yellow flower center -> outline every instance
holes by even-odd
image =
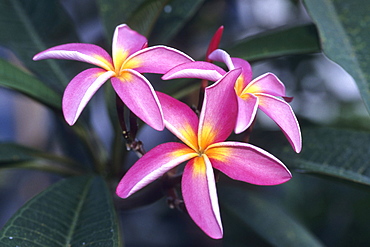
[[[217,130],[213,128],[213,126],[205,124],[206,125],[203,125],[201,133],[197,134],[199,135],[198,140],[198,145],[199,147],[197,151],[199,154],[203,154],[204,152],[208,147],[208,146],[214,142],[217,134]]]
[[[115,56],[114,65],[115,66],[114,71],[115,72],[117,77],[126,77],[128,73],[127,74],[125,70],[130,69],[134,69],[140,66],[141,63],[139,59],[135,58],[126,59],[130,56],[129,55],[128,51],[122,51],[124,50],[120,51],[119,52],[120,56]]]
[[[241,90],[239,88],[240,92],[239,94],[237,90],[237,94],[240,98],[245,99],[246,99],[251,96],[249,95],[252,94],[259,93],[261,91],[260,87],[259,87],[254,84],[248,84],[245,88]]]
[[[193,175],[196,176],[201,175],[199,176],[203,176],[206,172],[206,167],[203,155],[202,155],[194,158],[194,171]]]

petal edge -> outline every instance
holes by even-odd
[[[106,71],[102,69],[98,68],[93,68],[83,71],[75,76],[67,86],[64,92],[62,102],[62,106],[63,112],[65,119],[69,125],[73,125],[77,120],[83,110],[96,91],[110,78],[114,76],[114,72],[110,71]]]
[[[302,139],[299,124],[295,115],[290,105],[286,102],[273,96],[265,94],[255,94],[259,99],[259,108],[267,115],[276,122],[276,123],[281,129],[293,148],[295,152],[300,153],[302,146]]]
[[[185,166],[182,181],[182,191],[185,205],[190,216],[193,220],[206,234],[215,239],[219,239],[223,237],[223,232],[217,196],[215,181],[212,166],[207,156],[203,155],[202,157],[196,157],[188,162]]]
[[[128,171],[123,177],[119,183],[116,189],[116,194],[122,198],[126,198],[136,192],[161,176],[166,172],[171,169],[183,162],[190,159],[196,155],[193,151],[185,145],[181,143],[165,143],[155,147],[149,151],[136,162]]]
[[[219,170],[231,178],[253,184],[260,185],[275,185],[283,183],[287,181],[292,177],[290,172],[283,163],[271,154],[262,149],[246,143],[236,142],[221,142],[223,143],[212,144],[206,152],[209,157],[214,168]]]

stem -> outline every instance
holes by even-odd
[[[181,183],[182,174],[177,174],[175,175],[170,171],[168,172],[162,176],[161,180],[162,186],[164,192],[167,197],[167,202],[168,206],[172,209],[176,208],[180,211],[187,212],[183,199],[180,198],[177,191],[176,186]]]
[[[119,122],[121,129],[123,133],[127,132],[124,116],[124,104],[118,95],[116,93],[116,108]],[[124,135],[124,136],[126,140],[125,133]]]
[[[130,111],[129,123],[130,127],[130,132],[127,128],[124,115],[125,107],[125,106],[120,98],[116,93],[116,107],[119,121],[122,132],[122,134],[126,142],[126,147],[128,151],[132,150],[139,156],[137,157],[142,157],[145,153],[142,142],[136,139],[136,135],[138,130],[137,121],[137,116],[133,113]]]
[[[130,134],[130,138],[133,140],[135,140],[137,133],[138,129],[137,116],[131,111],[130,110],[129,117]]]

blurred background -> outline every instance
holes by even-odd
[[[368,188],[344,183],[338,180],[293,171],[293,179],[285,184],[274,187],[261,187],[242,184],[238,185],[256,193],[262,193],[278,205],[281,212],[293,218],[326,246],[366,246],[370,244],[369,226],[370,218],[369,210],[370,198]],[[369,130],[368,114],[361,99],[356,85],[351,76],[321,53],[312,54],[288,56],[252,62],[254,78],[266,72],[273,72],[285,84],[288,96],[295,97],[291,105],[302,125],[351,126],[358,125],[358,129]],[[190,19],[183,29],[168,45],[179,49],[196,59],[203,59],[210,39],[219,26],[223,25],[225,30],[219,47],[225,49],[236,41],[247,37],[278,28],[312,22],[300,0],[206,0],[202,5],[198,13]],[[187,215],[168,208],[164,199],[138,209],[121,211],[123,237],[127,246],[270,246],[255,229],[253,225],[240,225],[237,218],[221,206],[225,232],[225,240],[212,240],[196,227]],[[48,109],[34,101],[14,91],[0,87],[0,142],[15,142],[45,150],[59,150],[53,138],[54,122]],[[44,172],[12,169],[2,169],[0,173],[0,227],[28,200],[61,177]],[[81,42],[96,44],[110,50],[96,2],[92,0],[59,0],[77,27],[77,35]],[[108,149],[114,135],[103,103],[104,97],[103,92],[99,92],[89,104],[93,126]],[[261,130],[273,133],[279,129],[273,121],[259,111],[255,130],[257,134],[251,138],[251,143],[261,145],[274,141],[274,135],[261,137],[257,132]],[[144,126],[140,132],[139,138],[148,150],[158,144],[173,139],[170,133],[164,134]],[[15,55],[5,47],[0,47],[0,56],[18,65],[23,66]],[[172,82],[160,81],[158,76],[151,76],[151,81],[156,89],[165,90]],[[196,90],[183,99],[191,104],[197,105],[197,92]],[[130,154],[125,165],[129,167],[138,158]],[[237,183],[221,176],[222,183]],[[163,11],[172,12],[172,5],[166,5]],[[159,43],[154,32],[152,45]],[[218,199],[222,201],[222,193]]]

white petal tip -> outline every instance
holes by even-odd
[[[32,61],[36,61],[41,60],[39,57],[39,55],[35,55],[32,59],[34,60]]]

